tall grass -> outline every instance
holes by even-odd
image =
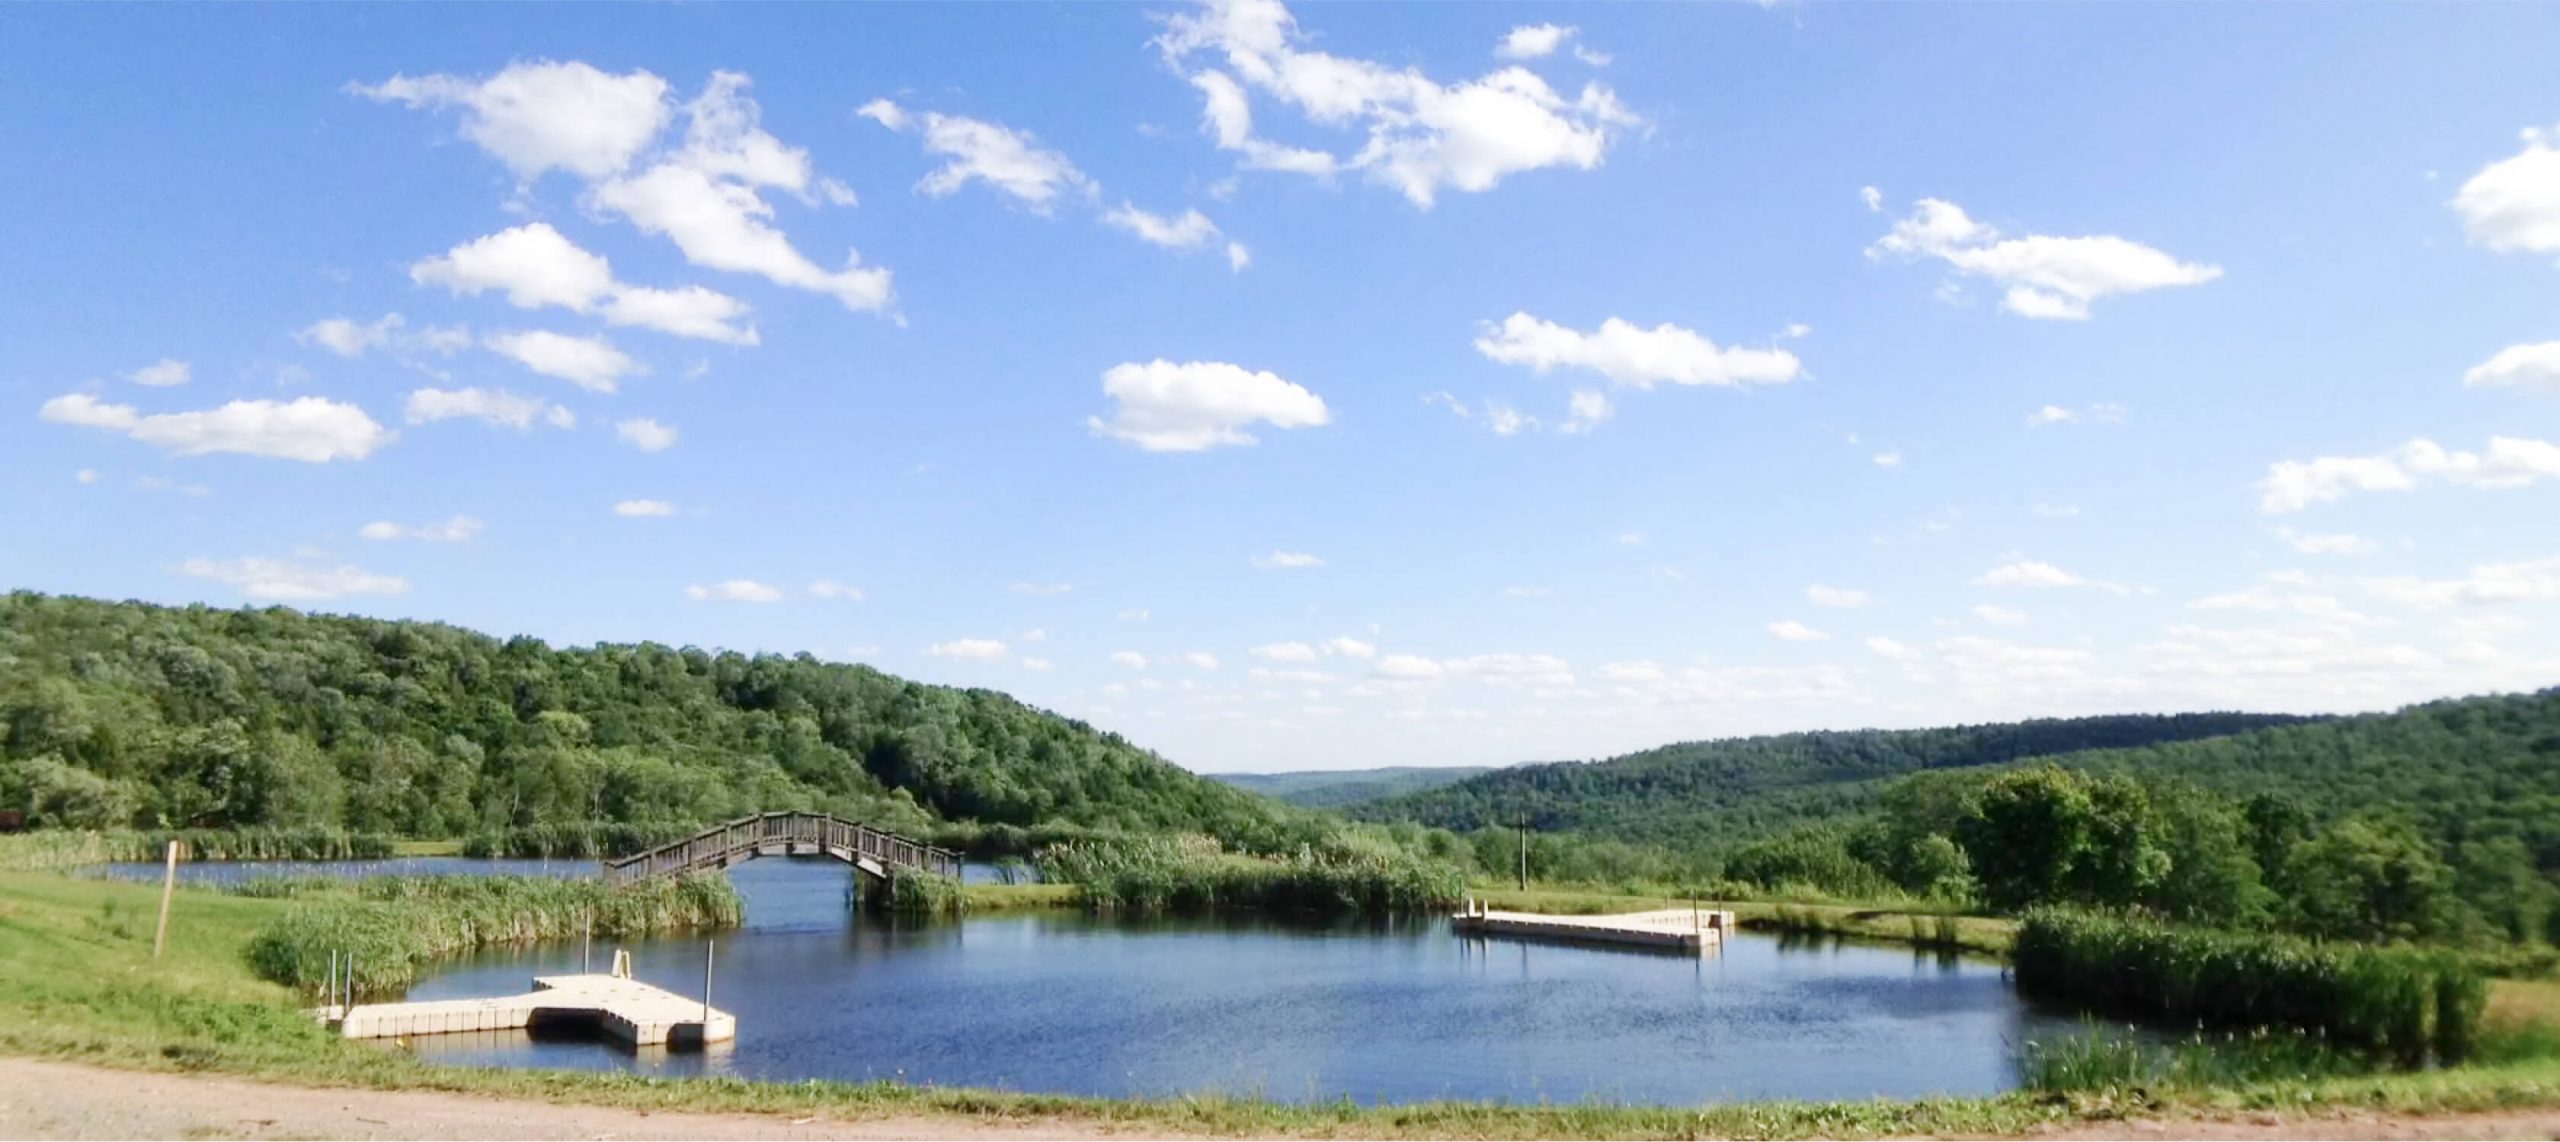
[[[2321,1033],[2343,1048],[2385,1054],[2404,1065],[2460,1061],[2475,1043],[2488,989],[2478,965],[2454,952],[2424,948],[2313,942],[2286,936],[2167,926],[2147,921],[2047,908],[2024,916],[2012,952],[2020,992],[2138,1018],[2222,1028],[2292,1028]]]
[[[1089,904],[1098,909],[1134,912],[1204,912],[1235,909],[1378,915],[1415,912],[1452,905],[1466,894],[1465,878],[1454,866],[1416,856],[1396,846],[1347,836],[1276,859],[1225,852],[1215,840],[1202,836],[1146,837],[1066,842],[1043,849],[1036,860],[1043,882],[1081,884]]]
[[[589,928],[599,937],[732,927],[743,919],[743,902],[724,876],[714,873],[674,878],[651,878],[624,886],[608,886],[596,880],[503,876],[399,876],[370,878],[332,890],[305,887],[285,913],[251,939],[246,953],[257,974],[290,987],[314,990],[326,979],[333,954],[353,957],[358,993],[386,994],[409,985],[425,962],[480,947],[576,937]]]
[[[394,847],[390,836],[331,828],[254,827],[224,830],[198,829],[155,831],[119,830],[102,832],[47,830],[0,836],[0,871],[40,871],[111,862],[153,861],[163,858],[168,841],[181,842],[183,859],[211,861],[376,859],[391,855]]]
[[[2321,1035],[2292,1029],[2258,1029],[2246,1032],[2198,1032],[2173,1042],[2149,1041],[2128,1030],[2120,1033],[2091,1024],[2079,1035],[2021,1044],[2016,1058],[2021,1084],[2030,1090],[2051,1093],[2205,1090],[2281,1082],[2306,1082],[2364,1074],[2376,1070],[2374,1055],[2342,1048]]]
[[[968,908],[967,894],[961,879],[909,868],[893,867],[885,880],[857,873],[857,890],[861,906],[869,911],[909,917],[955,916],[964,913]]]

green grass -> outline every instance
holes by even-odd
[[[295,1011],[292,993],[251,973],[243,953],[253,938],[293,906],[291,901],[186,890],[178,892],[168,957],[154,962],[149,951],[157,888],[29,874],[0,877],[0,1051],[134,1069],[201,1070],[322,1087],[441,1090],[656,1111],[742,1112],[857,1119],[902,1115],[948,1116],[954,1125],[1072,1120],[1147,1130],[1237,1136],[1444,1138],[1622,1137],[1626,1138],[2004,1135],[2126,1117],[2175,1119],[2272,1111],[2315,1116],[2361,1112],[2453,1112],[2560,1104],[2560,1062],[2547,1058],[2419,1073],[2265,1081],[2227,1088],[2012,1094],[1993,1098],[1819,1103],[1749,1103],[1689,1108],[1605,1104],[1527,1105],[1436,1103],[1371,1108],[1342,1103],[1290,1105],[1230,1096],[1111,1100],[871,1083],[767,1083],[721,1078],[667,1079],[622,1074],[441,1067],[332,1036]],[[2500,983],[2490,1020],[2536,1018],[2559,998],[2545,986]]]

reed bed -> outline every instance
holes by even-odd
[[[2299,1030],[2260,1028],[2245,1032],[2199,1032],[2172,1042],[2147,1040],[2131,1029],[2119,1031],[2091,1024],[2079,1035],[2021,1044],[2017,1059],[2020,1081],[2027,1089],[2053,1094],[2199,1091],[2274,1083],[2305,1083],[2372,1073],[2376,1068],[2373,1055],[2343,1048],[2320,1035]]]
[[[211,861],[375,859],[391,855],[395,844],[387,835],[326,828],[254,828],[237,829],[75,831],[44,830],[0,836],[0,871],[43,871],[114,862],[156,861],[163,858],[168,841],[180,841],[182,859]]]
[[[2487,994],[2487,979],[2476,963],[2454,951],[2413,947],[2314,942],[2287,936],[2168,926],[2149,921],[2047,908],[2024,916],[2012,954],[2019,991],[2129,1017],[2223,1029],[2290,1028],[2320,1034],[2342,1049],[2372,1052],[2406,1066],[2462,1060],[2475,1047]]]
[[[639,824],[620,822],[570,822],[478,831],[463,838],[462,856],[485,859],[504,857],[601,859],[633,854],[701,832],[703,825],[669,822]]]
[[[577,937],[586,932],[608,937],[733,927],[743,920],[743,902],[724,876],[714,873],[609,886],[600,881],[508,876],[397,876],[370,878],[333,891],[302,891],[288,910],[251,940],[246,953],[254,970],[267,979],[316,994],[328,975],[333,956],[352,957],[357,992],[380,994],[406,988],[427,961],[481,947]]]
[[[1393,846],[1346,838],[1273,859],[1225,852],[1213,838],[1195,836],[1068,842],[1043,849],[1036,860],[1043,882],[1081,884],[1088,904],[1099,910],[1193,913],[1232,909],[1378,915],[1419,912],[1453,905],[1466,894],[1465,878],[1454,866],[1421,858]]]
[[[958,916],[968,910],[967,892],[961,879],[908,868],[892,868],[884,881],[856,874],[860,905],[869,911],[905,917]]]

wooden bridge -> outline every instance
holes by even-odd
[[[850,863],[869,875],[886,878],[892,869],[909,868],[956,878],[962,876],[959,854],[825,814],[784,811],[746,817],[707,829],[698,835],[603,863],[607,882],[624,883],[648,877],[722,868],[765,855],[824,855]]]

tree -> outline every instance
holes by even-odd
[[[2442,932],[2452,925],[2451,871],[2405,819],[2355,818],[2334,825],[2294,849],[2285,872],[2296,925],[2308,933],[2335,938],[2369,940],[2414,939]]]
[[[1981,786],[1958,825],[1958,839],[1969,856],[1985,902],[1997,910],[2012,911],[2069,898],[2073,870],[2088,850],[2095,812],[2084,780],[2056,765],[2005,773]]]

